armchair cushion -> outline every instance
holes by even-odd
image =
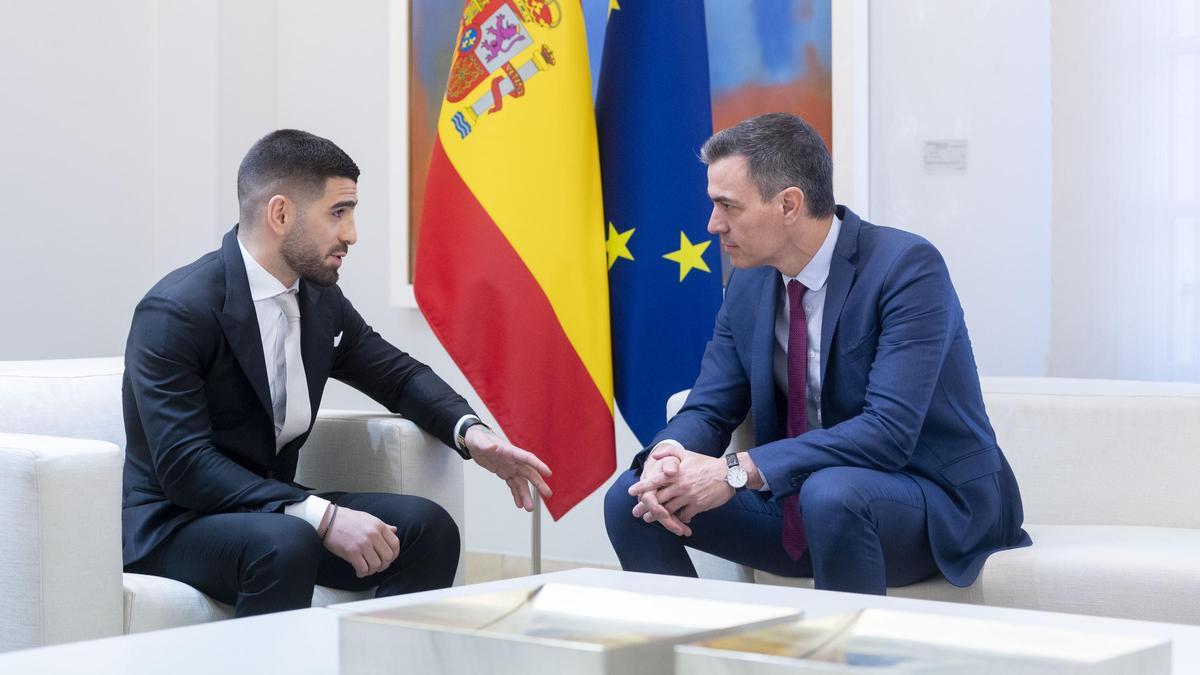
[[[124,451],[125,435],[122,411],[121,388],[124,360],[120,357],[33,361],[0,361],[0,431],[7,433],[37,434],[108,441]]]
[[[233,606],[215,600],[186,584],[169,578],[138,574],[126,573],[124,577],[124,619],[123,632],[127,634],[177,627],[218,620],[233,618],[234,614]],[[350,591],[316,586],[311,604],[315,607],[374,598],[374,590],[360,591]]]

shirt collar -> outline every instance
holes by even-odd
[[[299,278],[289,287],[285,287],[282,283],[258,263],[239,238],[238,243],[246,269],[252,300],[256,302],[288,292],[298,292]]]
[[[791,277],[780,273],[785,287],[789,281],[794,279],[798,281],[811,291],[820,290],[825,284],[828,278],[831,266],[832,257],[840,231],[842,220],[835,215],[828,233],[820,248],[798,275]]]

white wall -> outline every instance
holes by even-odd
[[[1200,380],[1200,330],[1197,268],[1200,264],[1200,179],[1197,173],[1200,90],[1200,30],[1197,19],[1200,3],[1195,0],[1147,0],[1134,9],[1116,0],[1055,0],[1052,13],[1054,98],[1053,102],[1054,264],[1050,375],[1169,380]]]
[[[1192,381],[1200,378],[1200,200],[1200,0],[1148,0],[1135,6],[1121,0],[1020,0],[984,3],[949,0],[909,0],[870,4],[871,208],[872,221],[926,234],[944,253],[964,305],[981,374]],[[961,174],[926,174],[921,161],[924,140],[967,140],[967,170]]]
[[[28,7],[14,2],[6,5],[0,21],[0,89],[2,96],[0,134],[0,194],[3,199],[7,254],[0,270],[4,326],[0,357],[11,358],[78,352],[82,326],[105,353],[115,353],[128,327],[112,316],[129,316],[137,295],[153,275],[153,259],[141,254],[153,233],[152,171],[154,148],[153,80],[152,71],[154,46],[150,2],[128,2],[111,7],[81,3],[76,9],[59,6]],[[101,36],[95,25],[112,26]]]
[[[876,2],[870,4],[870,201],[872,222],[920,233],[932,241],[944,255],[963,306],[980,371],[987,375],[1045,375],[1050,326],[1051,222],[1049,1],[1021,0],[981,3],[956,0],[909,0],[905,2]],[[967,171],[962,174],[926,174],[922,165],[925,140],[967,140]]]

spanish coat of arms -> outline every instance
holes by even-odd
[[[529,29],[533,25],[551,29],[557,27],[561,19],[561,11],[557,0],[469,0],[465,8],[447,86],[446,99],[450,105],[467,99],[482,83],[491,82],[472,102],[452,115],[452,121],[461,138],[466,138],[484,115],[498,112],[502,109],[504,96],[520,97],[524,95],[527,81],[555,64],[554,54],[546,44],[536,45]]]

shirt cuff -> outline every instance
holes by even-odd
[[[315,530],[319,530],[320,525],[325,513],[331,502],[316,495],[310,495],[305,501],[284,505],[284,514],[300,518],[310,524]]]
[[[457,440],[462,437],[461,432],[468,421],[476,421],[481,422],[480,418],[472,414],[467,414],[460,418],[454,428],[454,436],[456,445],[459,450],[465,451],[468,449],[462,444]]]
[[[677,440],[673,439],[663,439],[656,444],[651,450],[652,451],[660,446],[665,445],[671,445],[677,448],[682,451],[687,450]]]
[[[756,491],[763,492],[767,492],[771,491],[767,478],[763,471],[759,467],[758,472],[763,482],[763,486]],[[751,454],[747,451],[748,456]],[[756,464],[757,467],[757,461]]]

